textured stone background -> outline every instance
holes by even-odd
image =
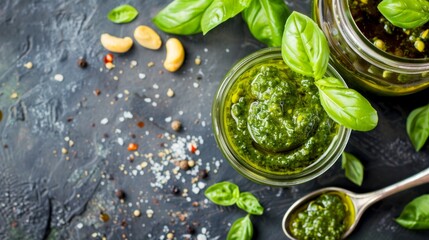
[[[386,98],[364,93],[379,112],[380,122],[376,129],[367,133],[353,132],[346,150],[360,158],[365,166],[365,176],[362,188],[355,186],[345,178],[339,162],[322,176],[308,183],[289,188],[273,188],[255,184],[236,173],[223,158],[216,146],[211,127],[210,109],[213,96],[222,77],[237,60],[256,50],[264,47],[251,36],[241,18],[237,16],[205,35],[179,36],[186,49],[187,57],[184,65],[178,73],[161,72],[166,49],[151,51],[137,45],[127,54],[115,54],[116,68],[110,71],[105,70],[102,59],[106,52],[99,43],[100,34],[106,32],[120,36],[131,36],[135,27],[141,24],[153,26],[150,19],[170,1],[165,0],[119,1],[72,0],[68,1],[26,0],[1,0],[0,5],[0,110],[3,116],[0,122],[0,239],[101,239],[104,235],[108,239],[164,239],[168,232],[174,232],[176,239],[204,237],[211,239],[224,239],[232,222],[245,213],[236,207],[220,207],[206,201],[203,192],[206,186],[225,180],[236,182],[243,191],[251,191],[259,198],[266,211],[263,216],[252,217],[255,230],[254,239],[285,239],[280,223],[284,213],[295,200],[306,193],[324,186],[339,186],[358,192],[372,191],[396,182],[428,167],[429,147],[425,146],[421,152],[415,153],[405,133],[405,118],[411,110],[428,102],[428,90],[408,97]],[[350,239],[427,239],[429,231],[410,231],[402,229],[393,220],[407,203],[418,196],[429,192],[429,186],[421,186],[393,196],[374,205],[367,211]],[[128,2],[140,11],[138,19],[128,24],[118,25],[107,21],[106,15],[110,9]],[[198,165],[190,171],[177,170],[173,160],[194,159]],[[292,9],[310,14],[310,0],[287,2]],[[139,143],[139,155],[131,162],[126,145],[131,142]],[[183,131],[176,133],[169,128],[171,119],[179,119],[184,127]],[[192,182],[200,169],[209,169],[209,178]],[[185,145],[193,141],[198,144],[198,154],[189,153]],[[81,70],[76,63],[78,58],[84,56],[90,67]],[[115,189],[123,189],[127,198],[122,202],[114,195]],[[110,221],[102,222],[99,218],[101,212],[110,216]],[[63,74],[64,82],[54,81],[55,74]],[[169,87],[176,92],[173,98],[166,97]],[[203,60],[201,65],[195,65],[194,60],[198,55]],[[137,209],[142,212],[142,217],[134,217],[132,212]],[[173,185],[182,191],[179,195],[172,194]],[[194,228],[196,232],[190,236],[187,232],[187,226]],[[157,30],[164,41],[171,36]],[[33,62],[32,70],[24,67],[26,62]],[[139,62],[136,67],[130,68],[131,60]],[[101,92],[99,96],[92,94],[97,88]],[[138,122],[144,122],[144,128],[137,127]],[[146,66],[150,62],[155,62],[153,67]],[[68,150],[67,154],[62,153],[62,147]],[[100,124],[106,117],[108,124]],[[151,211],[155,212],[151,217],[146,214]]]

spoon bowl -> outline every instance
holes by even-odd
[[[292,218],[296,212],[300,210],[308,203],[322,194],[327,193],[334,194],[340,196],[343,202],[347,205],[348,217],[345,222],[347,227],[346,231],[342,234],[342,239],[346,238],[356,227],[365,210],[374,203],[384,198],[399,192],[425,183],[429,183],[429,168],[399,182],[376,191],[360,194],[355,193],[345,189],[336,187],[330,187],[319,189],[304,196],[298,200],[288,209],[283,218],[282,225],[283,230],[287,237],[291,239],[296,239],[291,232],[289,227]]]

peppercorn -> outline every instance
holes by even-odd
[[[135,217],[140,217],[141,215],[141,214],[140,210],[135,210],[134,209],[133,214]]]
[[[171,127],[174,131],[180,131],[180,130],[182,126],[180,121],[178,120],[174,120],[173,122],[172,120]]]
[[[109,53],[105,55],[103,61],[104,59],[104,62],[105,64],[110,63],[112,63],[114,59],[114,56],[110,53]]]
[[[198,176],[202,179],[204,179],[208,177],[208,171],[205,169],[201,169],[198,174]]]
[[[129,143],[128,148],[127,147],[128,151],[134,151],[138,150],[138,144],[134,143]]]
[[[88,64],[85,58],[81,57],[83,58],[79,58],[77,62],[78,66],[81,68],[85,68],[89,65]]]
[[[93,92],[93,93],[95,96],[99,96],[101,94],[101,90],[99,89],[95,89]]]
[[[188,162],[187,160],[183,160],[179,162],[179,167],[183,170],[188,170],[189,168]]]
[[[186,231],[190,234],[194,234],[195,232],[195,228],[193,226],[189,225],[186,226]]]
[[[99,218],[102,222],[106,222],[110,220],[110,216],[106,213],[102,212],[100,212]]]
[[[125,192],[123,190],[119,189],[115,190],[115,196],[120,199],[123,200],[121,199],[125,199]]]
[[[166,238],[170,240],[174,238],[174,234],[172,233],[168,233],[166,237],[168,237]]]
[[[174,185],[171,189],[171,192],[175,195],[179,195],[180,194],[180,190],[179,187]]]

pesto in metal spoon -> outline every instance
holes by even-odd
[[[355,193],[342,188],[332,187],[324,188],[310,193],[297,200],[288,210],[285,214],[282,223],[283,232],[291,239],[296,239],[291,232],[290,225],[293,216],[307,204],[321,195],[326,193],[340,196],[346,206],[348,213],[348,217],[351,218],[348,224],[346,220],[347,228],[343,234],[342,239],[346,238],[354,230],[365,210],[374,203],[384,198],[399,192],[425,183],[429,183],[429,168],[425,170],[399,182],[376,191],[360,194]]]

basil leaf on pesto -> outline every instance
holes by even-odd
[[[342,82],[335,78],[330,77],[318,80],[315,83],[319,91],[319,95],[322,106],[332,119],[350,129],[361,131],[369,131],[376,127],[378,120],[378,116],[376,110],[371,105],[367,99],[363,97],[360,93],[350,88],[346,88]]]
[[[357,185],[360,186],[362,185],[364,173],[364,168],[360,160],[350,153],[344,152],[342,154],[342,167],[345,171],[345,176],[351,181]]]
[[[126,4],[117,7],[113,9],[108,13],[107,18],[111,21],[115,23],[126,23],[130,22],[136,18],[138,14],[138,12],[133,6]]]
[[[417,152],[423,147],[429,136],[429,103],[428,105],[415,109],[411,112],[407,118],[406,125],[406,130],[411,142]]]
[[[424,24],[429,21],[429,2],[426,0],[382,0],[377,7],[383,16],[390,22],[397,27],[409,29],[418,27]]]
[[[204,13],[208,7],[209,7],[213,0],[196,1],[194,0],[174,0],[157,14],[153,19],[154,24],[160,29],[165,32],[174,34],[187,35],[195,34],[201,32],[201,20]]]
[[[230,229],[227,236],[227,240],[248,240],[252,239],[253,233],[253,227],[252,223],[250,219],[250,215],[249,214],[245,216],[245,217],[237,219],[233,224]]]
[[[249,6],[251,0],[214,0],[210,5],[205,11],[202,17],[201,21],[201,25],[202,31],[204,35],[212,29],[229,19],[233,17],[242,11]]]
[[[281,50],[283,59],[292,70],[303,75],[312,77],[317,80],[323,77],[327,69],[330,51],[326,38],[321,30],[312,19],[300,13],[294,11],[288,18],[285,25],[284,30]]]
[[[230,182],[224,181],[226,182],[220,182],[213,185],[207,188],[205,192],[205,196],[210,200],[216,204],[223,206],[230,206],[235,204],[239,198],[240,193],[239,188],[237,185]]]
[[[243,10],[242,15],[244,20],[247,24],[250,31],[255,38],[260,41],[271,47],[280,47],[282,42],[282,36],[286,20],[290,13],[289,9],[283,0],[252,0],[250,4],[247,8]]]
[[[406,205],[399,217],[394,220],[403,227],[409,229],[429,229],[429,194],[426,194],[416,198]]]
[[[257,215],[262,215],[264,210],[264,209],[260,204],[258,200],[252,193],[248,192],[243,192],[242,194],[241,192],[239,198],[236,203],[238,207],[244,210],[250,214]]]

